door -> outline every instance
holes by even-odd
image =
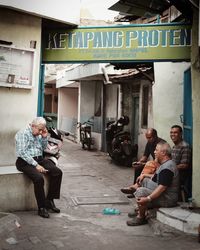
[[[131,128],[133,141],[134,144],[138,144],[139,125],[139,95],[137,94],[133,94],[132,99],[132,124]]]
[[[191,70],[190,68],[184,72],[184,90],[183,97],[184,95],[183,104],[183,132],[184,140],[190,144],[192,147],[192,97],[191,78]]]

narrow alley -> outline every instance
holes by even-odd
[[[133,169],[114,165],[106,154],[98,151],[92,151],[82,150],[80,145],[67,140],[65,140],[60,159],[60,167],[63,171],[63,181],[62,186],[61,199],[55,202],[61,210],[61,214],[50,214],[50,219],[45,219],[37,216],[37,211],[27,211],[14,213],[19,219],[19,225],[11,231],[7,230],[1,234],[0,247],[1,250],[8,250],[12,249],[19,250],[41,250],[46,249],[51,250],[56,249],[79,250],[101,250],[99,249],[107,250],[160,249],[171,249],[192,250],[199,249],[199,245],[197,237],[191,236],[169,228],[159,223],[152,218],[150,224],[136,227],[129,227],[125,224],[128,219],[127,213],[133,210],[134,199],[129,199],[120,192],[120,188],[131,183],[133,178]],[[121,211],[121,215],[103,215],[102,210],[107,207],[114,207]]]

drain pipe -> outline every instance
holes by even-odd
[[[120,83],[118,86],[118,104],[117,102],[118,109],[117,114],[118,120],[122,115],[122,104],[123,98],[122,87]]]

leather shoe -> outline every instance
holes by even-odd
[[[140,218],[136,217],[131,220],[127,221],[127,225],[130,226],[135,226],[144,225],[148,223],[147,219],[145,218]]]
[[[122,193],[129,194],[133,194],[136,190],[135,189],[130,187],[125,187],[127,188],[122,188],[121,191]]]
[[[127,195],[127,198],[131,199],[136,197],[135,196],[134,194],[129,194],[131,195]]]
[[[44,218],[49,218],[49,215],[47,210],[45,209],[47,208],[39,208],[38,211],[38,215]]]
[[[53,200],[46,200],[46,207],[48,210],[52,210],[52,212],[59,213],[60,213],[60,209],[56,207]]]
[[[129,212],[128,215],[129,218],[135,218],[136,217],[138,213],[135,211],[133,212]]]

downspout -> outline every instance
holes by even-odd
[[[102,102],[101,102],[102,118],[102,124],[101,128],[102,126],[101,146],[101,151],[106,152],[106,131],[105,133],[106,125],[106,88],[105,84],[102,84],[102,89],[101,98]]]
[[[44,112],[44,79],[45,65],[43,64],[41,64],[40,67],[39,79],[38,94],[38,101],[37,116],[43,116]]]
[[[119,84],[118,89],[118,109],[117,118],[119,119],[122,115],[122,103],[123,97],[122,88],[121,84]]]

